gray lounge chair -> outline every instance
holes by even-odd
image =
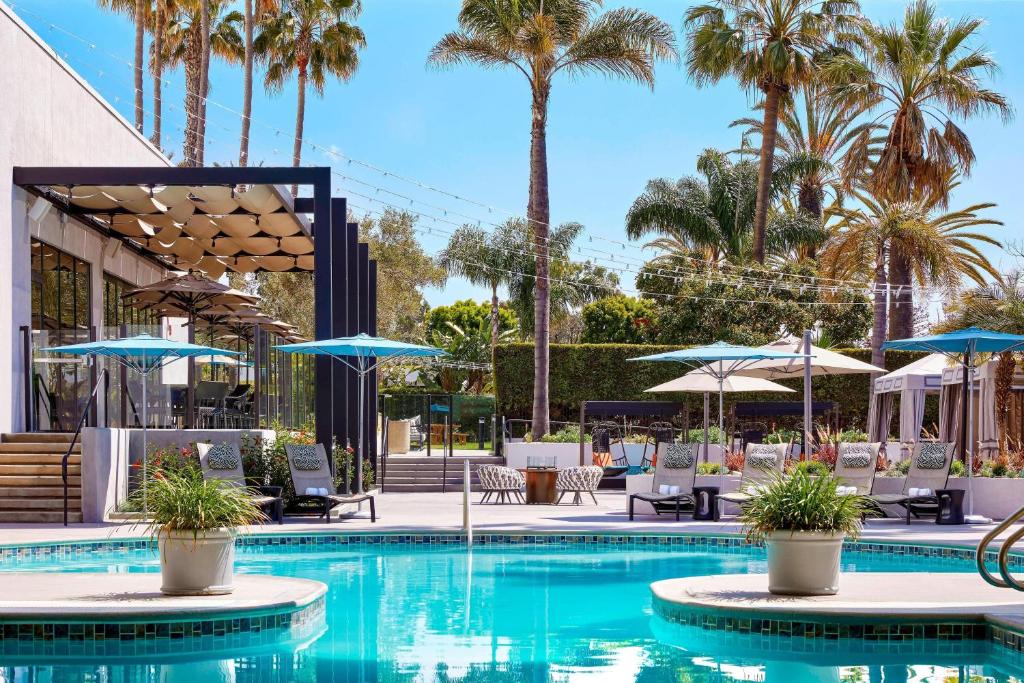
[[[229,443],[214,444],[206,443],[196,443],[202,473],[205,479],[214,479],[226,481],[233,485],[251,490],[254,501],[265,511],[269,510],[271,518],[279,524],[283,523],[283,499],[281,495],[281,487],[263,487],[249,488],[246,484],[241,454],[237,444]]]
[[[769,483],[783,472],[787,456],[791,449],[791,442],[780,444],[748,443],[745,449],[745,459],[738,490],[722,494],[717,497],[718,504],[729,503],[740,505],[749,501],[756,495],[756,488]]]
[[[839,443],[834,471],[834,476],[839,481],[839,485],[856,487],[858,495],[869,495],[872,491],[876,470],[878,456],[881,446],[881,442],[869,443],[844,443]]]
[[[918,518],[923,514],[936,514],[939,508],[938,496],[933,492],[946,488],[952,463],[954,444],[946,442],[917,442],[911,457],[911,464],[901,493],[871,495],[870,500],[874,502],[882,514],[886,514],[884,509],[879,506],[898,505],[906,509],[906,521],[909,525],[911,514]],[[919,489],[924,488],[929,489],[934,493],[924,496],[909,496],[911,488]]]
[[[628,502],[629,519],[634,520],[634,500],[640,500],[650,503],[657,514],[674,511],[676,520],[680,520],[680,511],[685,508],[692,509],[695,505],[693,490],[699,456],[700,445],[695,443],[667,443],[663,442],[658,445],[658,452],[651,492],[643,492],[630,495]],[[662,485],[679,487],[679,493],[660,493]]]
[[[374,496],[366,493],[358,494],[340,494],[336,490],[328,463],[325,448],[321,443],[310,445],[286,444],[285,449],[297,502],[316,502],[320,507],[322,517],[330,524],[330,510],[337,505],[367,501],[370,506],[371,522],[376,522],[375,501]],[[306,493],[309,489],[326,490],[326,495]]]

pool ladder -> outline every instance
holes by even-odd
[[[988,584],[1001,588],[1010,588],[1020,591],[1024,591],[1024,583],[1012,576],[1008,567],[1010,552],[1015,544],[1024,536],[1024,526],[1010,534],[999,548],[997,556],[999,573],[1002,578],[995,576],[990,572],[985,563],[985,556],[989,545],[991,545],[999,535],[1024,517],[1024,507],[1023,506],[983,537],[978,546],[976,554],[976,565],[981,576]]]

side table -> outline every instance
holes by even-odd
[[[695,503],[693,514],[693,519],[701,521],[718,521],[720,516],[719,508],[717,498],[721,488],[714,486],[694,486],[693,491]]]

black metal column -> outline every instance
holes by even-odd
[[[350,286],[351,269],[349,265],[347,243],[347,205],[345,199],[336,198],[332,200],[332,213],[331,217],[333,250],[331,259],[332,263],[332,319],[331,338],[348,336],[347,319],[348,298],[347,293]],[[332,375],[333,398],[332,415],[332,432],[335,442],[341,446],[345,445],[349,423],[346,411],[353,398],[348,391],[347,378],[348,368],[340,362],[333,362]]]
[[[375,481],[378,464],[378,449],[379,439],[375,438],[376,434],[377,415],[379,410],[378,383],[378,373],[374,369],[368,379],[367,405],[371,407],[368,420],[370,427],[366,433],[372,436],[367,443],[369,456],[375,475]],[[372,336],[378,336],[377,323],[377,260],[370,260],[368,266],[367,296],[368,300],[368,324],[367,333]]]
[[[332,336],[332,231],[331,226],[332,206],[329,168],[318,174],[313,189],[314,282],[314,335],[317,340],[328,339]],[[331,440],[333,433],[331,359],[316,355],[315,418],[317,441],[323,444],[329,455],[331,451]]]
[[[359,271],[358,224],[353,222],[346,224],[345,239],[345,246],[347,261],[350,265],[348,284],[345,294],[347,302],[346,311],[346,336],[354,336],[360,332],[358,315],[361,292],[361,282],[358,276]],[[358,408],[356,399],[358,390],[358,374],[349,368],[346,373],[346,391],[350,399],[347,403],[346,414],[347,436],[348,440],[353,446],[357,438]],[[353,473],[355,468],[353,462]]]

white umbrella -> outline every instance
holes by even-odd
[[[704,452],[707,457],[710,403],[709,398],[711,393],[726,392],[786,392],[795,393],[793,389],[762,378],[734,375],[724,378],[720,383],[718,378],[702,369],[697,369],[682,376],[646,390],[646,392],[679,392],[704,393]]]

